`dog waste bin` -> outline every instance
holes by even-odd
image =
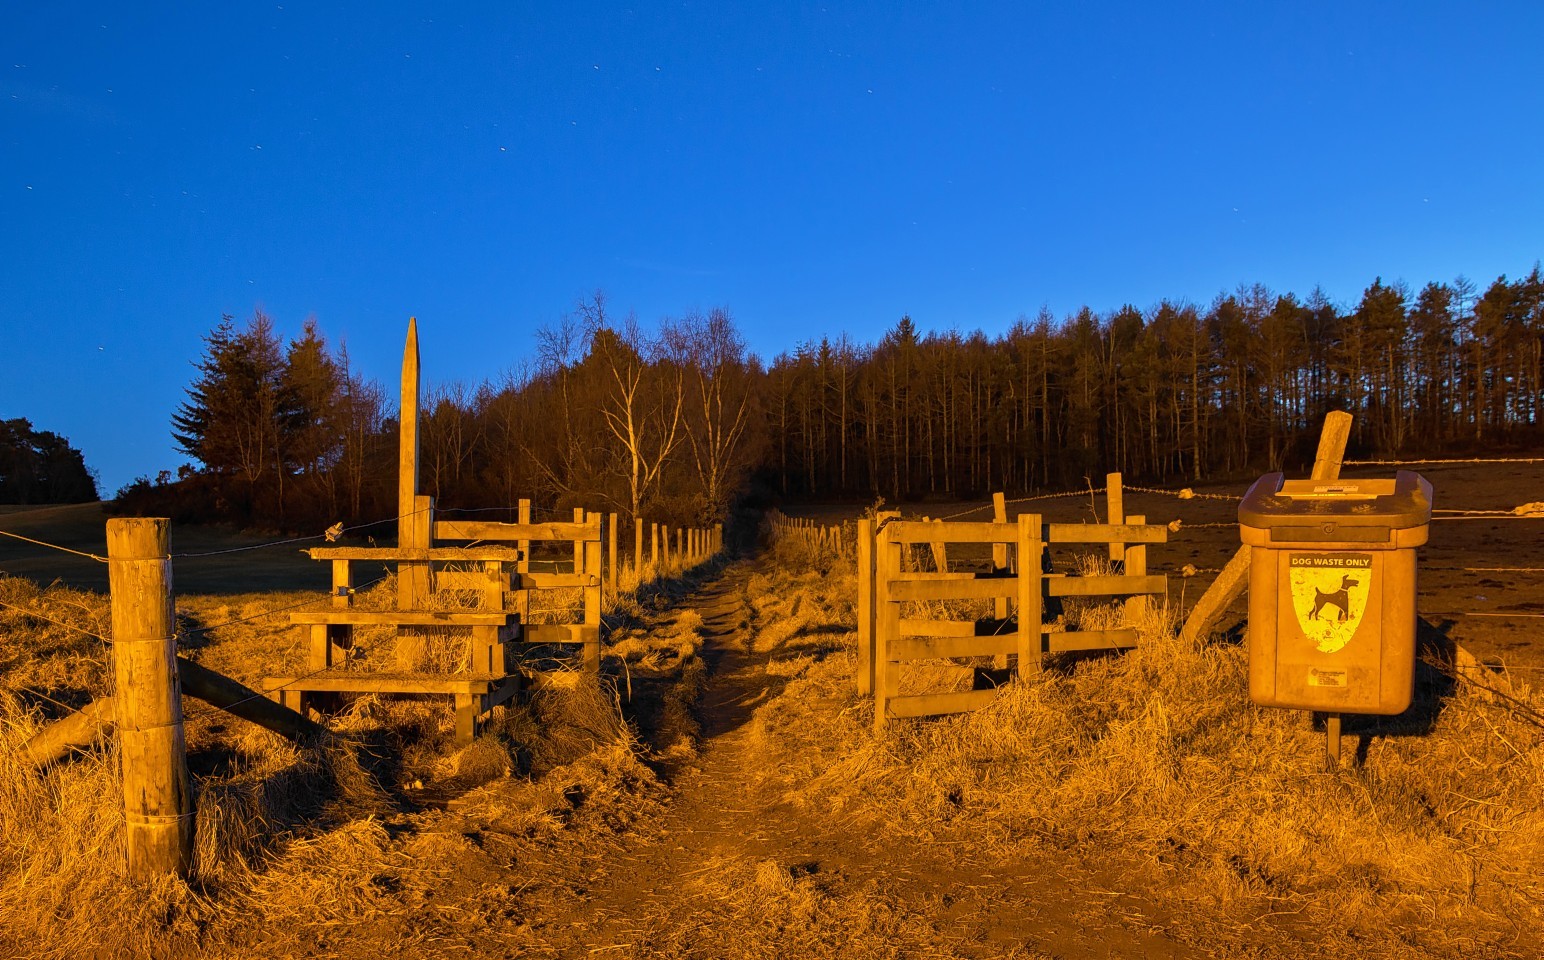
[[[1392,480],[1284,480],[1281,473],[1266,474],[1253,484],[1238,508],[1242,542],[1252,547],[1249,591],[1250,696],[1259,705],[1334,713],[1397,714],[1408,708],[1413,694],[1416,612],[1415,548],[1427,542],[1432,506],[1432,487],[1416,473],[1400,470]]]

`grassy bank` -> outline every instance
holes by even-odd
[[[1029,684],[1012,684],[985,710],[954,717],[891,723],[881,736],[872,732],[872,702],[855,696],[854,572],[840,561],[785,547],[765,583],[758,585],[766,643],[783,645],[796,678],[756,718],[770,773],[792,804],[870,823],[872,829],[960,843],[997,864],[1058,862],[1161,897],[1198,943],[1219,937],[1275,955],[1440,956],[1538,956],[1544,907],[1544,741],[1527,711],[1496,703],[1424,666],[1417,706],[1403,718],[1347,725],[1357,738],[1354,755],[1335,773],[1324,769],[1323,736],[1303,713],[1257,708],[1247,700],[1247,648],[1235,644],[1181,644],[1165,611],[1155,610],[1141,622],[1143,646],[1125,655],[1063,661]],[[943,661],[918,668],[932,689],[967,683],[968,670]]]

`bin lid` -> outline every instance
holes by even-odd
[[[1302,525],[1305,519],[1333,517],[1337,527],[1369,526],[1390,529],[1405,529],[1429,524],[1432,511],[1432,486],[1422,477],[1413,471],[1398,471],[1393,479],[1323,480],[1288,480],[1279,472],[1263,475],[1251,486],[1239,506],[1238,514],[1241,525],[1259,528]]]

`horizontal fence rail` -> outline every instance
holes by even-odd
[[[1119,474],[1111,474],[1107,487],[1109,524],[1047,524],[1039,514],[1022,514],[1009,523],[1002,494],[993,495],[994,520],[984,522],[903,520],[894,512],[858,520],[855,531],[859,581],[859,693],[874,696],[876,730],[891,719],[929,716],[979,709],[996,697],[996,676],[982,688],[966,691],[901,693],[901,664],[916,660],[993,657],[992,674],[1015,672],[1020,678],[1038,674],[1048,654],[1128,649],[1137,645],[1147,597],[1167,593],[1167,577],[1147,574],[1147,545],[1167,542],[1168,527],[1147,524],[1144,517],[1122,515]],[[1063,598],[1125,597],[1123,626],[1102,630],[1049,630],[1045,622],[1047,609]],[[1050,545],[1107,545],[1114,573],[1064,574],[1050,572]],[[991,565],[985,572],[950,569],[950,544],[991,546]],[[965,620],[935,612],[939,607],[992,600],[993,616]],[[924,545],[933,569],[918,569],[913,548]],[[905,605],[924,610],[904,613]]]

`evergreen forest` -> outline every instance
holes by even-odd
[[[1375,278],[1354,305],[1335,305],[1317,290],[1305,298],[1248,285],[1202,305],[1165,301],[1151,308],[1022,317],[1004,333],[923,331],[907,316],[872,344],[835,334],[764,361],[750,353],[728,309],[689,313],[648,326],[613,312],[600,292],[537,333],[536,358],[487,383],[430,385],[421,402],[421,488],[447,510],[505,508],[528,496],[542,512],[579,506],[680,523],[719,521],[738,499],[948,499],[1066,489],[1118,469],[1134,482],[1184,485],[1305,464],[1326,411],[1343,408],[1358,415],[1350,455],[1402,457],[1533,447],[1539,443],[1544,383],[1544,280],[1537,265],[1527,276],[1479,288],[1465,279],[1413,288]],[[396,481],[396,388],[362,378],[313,322],[286,344],[261,312],[242,324],[227,316],[210,334],[187,400],[173,416],[173,435],[196,466],[123,490],[124,507],[281,530],[390,517]]]

